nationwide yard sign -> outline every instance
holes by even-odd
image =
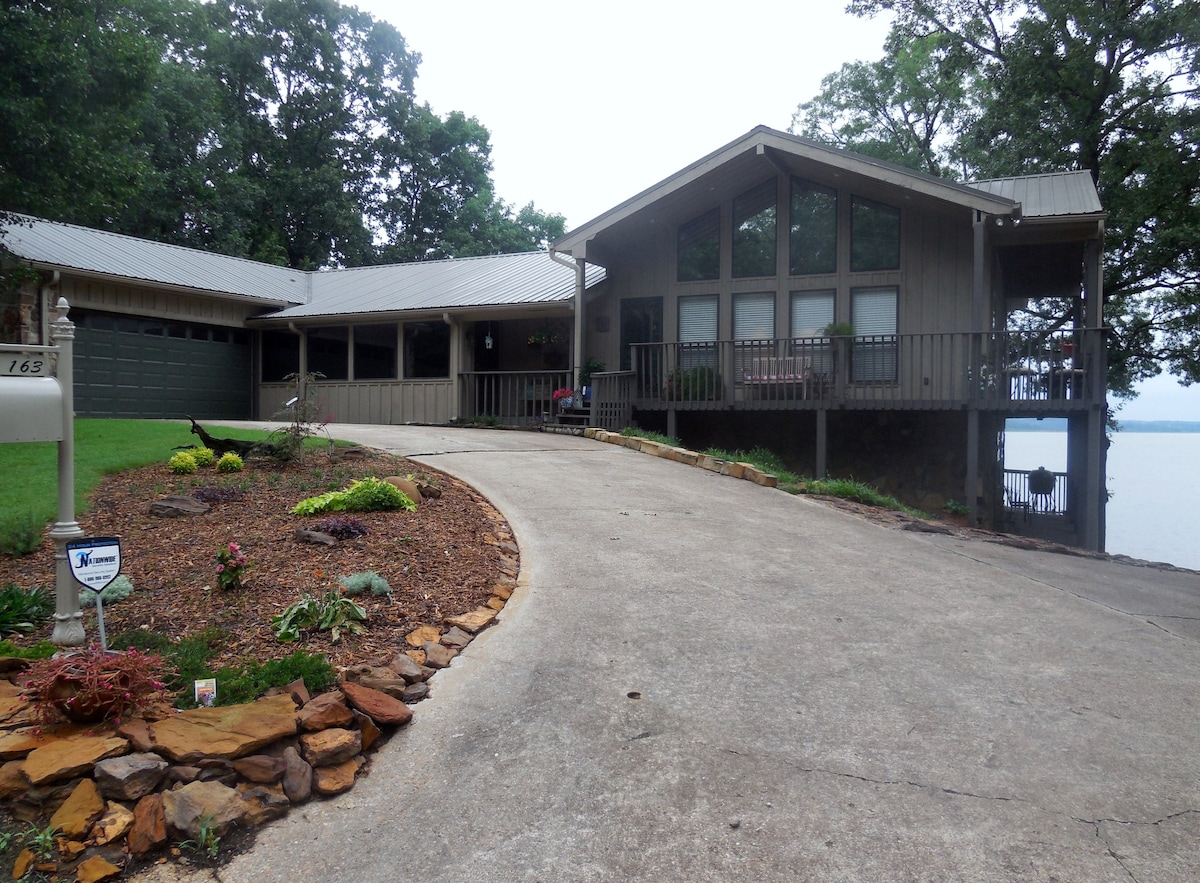
[[[85,537],[65,544],[72,577],[79,583],[95,593],[100,642],[102,649],[107,649],[101,592],[119,576],[121,565],[120,541],[118,537]]]

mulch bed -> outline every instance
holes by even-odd
[[[326,654],[335,668],[384,659],[405,648],[404,637],[418,625],[441,625],[444,618],[482,606],[492,594],[503,556],[516,556],[499,548],[512,537],[499,514],[474,490],[453,478],[401,458],[367,451],[362,459],[332,462],[325,453],[309,453],[303,464],[282,467],[251,459],[243,472],[223,475],[208,467],[191,476],[175,476],[162,463],[105,478],[79,522],[88,535],[121,536],[123,572],[133,582],[134,594],[103,611],[110,647],[122,632],[144,627],[179,639],[214,625],[227,635],[212,666],[287,656],[295,650]],[[417,512],[350,513],[368,526],[369,534],[327,547],[297,541],[296,528],[312,528],[320,517],[291,515],[291,510],[301,499],[347,486],[353,478],[415,475],[439,488],[442,496],[423,500]],[[338,588],[337,577],[370,570],[380,574],[391,586],[391,598],[365,593],[354,598],[368,611],[367,632],[361,636],[345,635],[334,645],[328,632],[304,634],[298,642],[283,644],[274,638],[269,619],[305,595],[319,596]],[[204,487],[236,488],[245,493],[239,501],[213,502],[210,513],[193,517],[167,518],[148,515],[149,504],[168,494],[187,494]],[[53,546],[47,539],[36,553],[19,559],[0,558],[0,583],[54,588]],[[226,592],[216,586],[215,555],[231,541],[238,542],[253,563],[243,588]],[[97,638],[94,608],[84,610],[89,641]],[[50,626],[22,640],[23,644],[49,637]]]

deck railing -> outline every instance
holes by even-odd
[[[1005,508],[1021,514],[1027,518],[1033,514],[1065,515],[1068,507],[1068,487],[1067,474],[1041,469],[1031,471],[1005,469],[1003,473]]]
[[[639,407],[677,409],[866,407],[893,408],[940,408],[967,407],[1037,411],[1079,409],[1103,398],[1103,332],[1091,329],[1036,332],[948,333],[641,344],[631,346],[633,404]]]
[[[534,425],[554,414],[553,391],[571,386],[571,373],[567,371],[490,371],[486,372],[464,372],[460,374],[461,394],[460,403],[461,417],[468,419],[495,418],[498,422],[509,425]]]

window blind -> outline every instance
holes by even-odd
[[[775,295],[771,293],[737,294],[734,299],[733,334],[735,340],[753,340],[772,339],[775,335]]]
[[[679,299],[679,342],[712,342],[718,340],[718,326],[719,304],[717,295],[683,297]]]
[[[790,337],[804,337],[820,335],[825,327],[834,322],[835,308],[835,293],[831,290],[809,292],[793,292],[791,298],[791,320]]]

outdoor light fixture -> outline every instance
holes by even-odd
[[[491,332],[491,326],[489,322],[489,328],[484,340],[485,349],[489,350],[493,349],[494,341]]]

